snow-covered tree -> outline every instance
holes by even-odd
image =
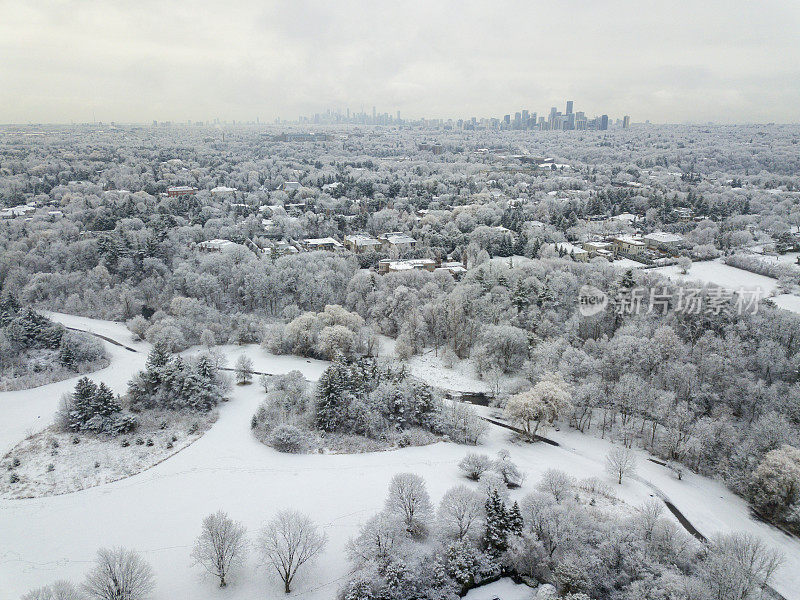
[[[562,377],[549,374],[537,383],[531,390],[511,396],[507,401],[505,411],[509,420],[522,426],[528,439],[534,440],[537,432],[541,427],[553,422],[561,414],[571,409],[569,389]]]
[[[483,500],[480,494],[463,485],[459,485],[449,489],[443,496],[438,509],[436,523],[441,533],[446,537],[462,540],[474,534],[478,527],[481,518],[483,506]]]
[[[484,473],[492,467],[492,459],[487,455],[483,454],[469,453],[459,462],[459,469],[471,480],[478,481]]]
[[[618,485],[623,483],[623,477],[632,475],[636,472],[637,466],[637,461],[635,453],[631,448],[615,446],[609,450],[606,456],[606,468],[608,472],[618,479]]]
[[[323,550],[327,542],[327,536],[313,522],[308,516],[294,510],[283,510],[263,526],[257,541],[257,546],[267,566],[275,570],[284,585],[284,590],[287,594],[291,592],[291,585],[301,567],[314,560]]]
[[[243,354],[237,358],[235,365],[235,370],[237,383],[241,385],[249,384],[252,380],[253,372],[253,360]]]
[[[241,524],[234,521],[222,510],[204,517],[201,533],[195,542],[192,554],[194,561],[220,580],[220,587],[226,587],[230,572],[242,564],[247,553],[246,528]]]
[[[91,600],[147,600],[155,586],[152,568],[137,552],[122,548],[114,549],[99,549],[95,563],[87,575],[83,587],[85,593]]]
[[[390,483],[388,495],[386,502],[386,510],[390,513],[396,515],[402,519],[409,534],[415,536],[424,536],[431,517],[433,508],[423,478],[413,473],[399,473],[394,476]]]

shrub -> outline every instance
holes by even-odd
[[[276,427],[270,435],[269,442],[272,447],[281,452],[292,453],[300,453],[304,448],[304,437],[302,432],[296,427],[287,424],[283,424]]]
[[[484,473],[491,468],[492,464],[490,457],[484,454],[469,453],[459,463],[459,467],[465,474],[471,480],[478,481]]]

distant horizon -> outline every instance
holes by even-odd
[[[17,126],[75,126],[98,125],[135,126],[153,127],[153,121],[157,121],[158,128],[170,122],[171,126],[186,127],[214,127],[220,125],[232,126],[247,125],[270,127],[278,127],[284,125],[307,127],[398,127],[396,122],[388,124],[334,123],[324,123],[302,122],[296,118],[292,120],[281,118],[279,123],[274,120],[228,119],[221,119],[217,122],[213,119],[192,119],[189,125],[189,119],[157,119],[135,120],[106,119],[93,121],[80,120],[62,121],[18,121],[0,122],[0,127]],[[699,121],[669,122],[658,122],[651,120],[638,120],[631,117],[631,126],[783,126],[800,125],[800,118],[796,121],[751,121],[729,122]],[[430,121],[456,122],[460,119],[468,120],[464,117],[403,117],[401,126],[416,125],[423,119]],[[621,120],[623,116],[608,115],[610,123]],[[475,117],[479,120],[502,117]],[[591,130],[577,130],[569,133],[578,133]],[[538,131],[533,128],[527,131]]]
[[[401,4],[344,0],[333,4],[312,0],[300,0],[291,4],[259,0],[222,3],[206,0],[190,5],[151,0],[129,3],[46,2],[42,0],[6,0],[0,25],[0,121],[17,123],[128,122],[187,119],[264,120],[310,115],[325,107],[370,111],[373,105],[406,115],[439,118],[497,117],[526,107],[546,110],[570,98],[589,115],[630,115],[636,122],[671,123],[791,123],[800,120],[800,43],[800,3],[783,0],[706,2],[679,0],[668,5],[612,0],[600,4],[568,0],[557,6],[542,1],[504,0],[490,4],[476,0],[411,1]]]

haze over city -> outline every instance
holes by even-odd
[[[658,122],[797,122],[800,103],[800,4],[774,1],[686,2],[498,2],[490,4],[468,1],[382,3],[300,1],[291,3],[246,1],[225,3],[103,2],[53,2],[4,0],[0,25],[0,123],[37,122],[235,120],[270,122],[337,109],[370,110],[372,106],[411,118],[497,117],[524,107],[542,112],[574,96],[590,114],[635,115],[634,120]]]

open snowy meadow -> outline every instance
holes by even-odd
[[[154,567],[157,584],[154,600],[247,599],[282,595],[281,587],[251,552],[246,565],[223,591],[191,562],[190,551],[204,515],[221,508],[246,525],[251,535],[280,509],[291,508],[306,512],[326,531],[330,542],[314,567],[302,573],[291,596],[306,599],[331,599],[349,571],[344,545],[364,521],[382,507],[390,479],[398,472],[415,472],[426,480],[432,499],[437,502],[449,487],[466,481],[456,465],[473,448],[449,443],[367,454],[305,455],[282,454],[258,442],[250,432],[250,418],[264,396],[261,387],[256,384],[234,387],[231,400],[220,407],[218,421],[194,443],[154,467],[126,479],[59,496],[0,501],[0,588],[3,598],[12,599],[39,585],[61,578],[80,580],[101,546],[125,546],[139,551]],[[788,598],[800,598],[800,542],[751,518],[746,503],[719,484],[689,473],[680,481],[667,469],[640,456],[638,475],[612,487],[621,500],[633,507],[656,495],[675,504],[704,535],[737,530],[750,531],[784,552],[787,559],[775,577],[774,587]],[[492,454],[505,447],[527,476],[524,486],[510,492],[515,499],[530,491],[546,468],[559,468],[578,478],[600,476],[614,483],[603,471],[608,442],[567,430],[548,432],[561,446],[516,443],[512,432],[493,425],[479,451]],[[76,382],[69,380],[23,392],[0,393],[0,446],[4,452],[26,436],[50,425],[60,395]],[[138,351],[106,342],[112,361],[110,367],[92,375],[121,392],[130,376],[143,366],[148,345],[131,341],[130,333],[120,324],[60,315],[49,315],[69,326],[92,331]],[[254,370],[276,374],[298,369],[310,380],[318,379],[326,363],[288,356],[272,357],[256,346],[223,348],[229,365],[244,351],[254,359]],[[498,589],[513,589],[514,597],[526,598],[517,588],[501,583]],[[469,598],[484,598],[477,590]]]

